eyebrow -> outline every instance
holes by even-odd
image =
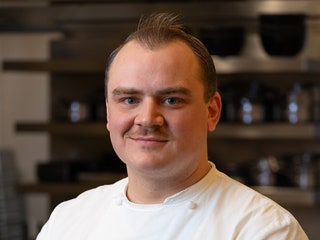
[[[176,93],[185,95],[190,96],[191,96],[191,91],[188,89],[184,87],[169,87],[158,91],[157,93],[160,95],[165,95],[176,94]]]
[[[163,95],[178,94],[182,94],[187,96],[191,96],[191,91],[188,89],[184,87],[179,87],[170,87],[159,90],[156,93],[156,95]],[[143,92],[139,90],[134,88],[117,88],[112,91],[113,96],[122,95],[122,94],[127,95],[135,95],[140,94]]]
[[[126,95],[133,94],[138,94],[142,92],[138,90],[133,88],[117,88],[113,90],[112,93],[114,96],[119,95],[126,94],[124,95],[128,94]]]

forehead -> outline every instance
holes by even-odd
[[[123,81],[129,81],[133,79],[140,79],[150,77],[150,81],[154,81],[158,78],[167,78],[170,80],[174,80],[200,79],[200,68],[197,57],[195,55],[188,45],[181,41],[174,41],[167,44],[164,44],[152,50],[146,46],[142,45],[135,41],[131,41],[122,47],[122,48],[115,57],[109,69],[108,76],[108,84]]]
[[[189,45],[184,42],[180,40],[176,39],[171,41],[167,43],[162,43],[151,48],[147,44],[139,42],[135,40],[132,40],[127,43],[120,49],[118,53],[115,57],[110,67],[112,69],[115,65],[118,67],[117,63],[123,63],[124,61],[133,63],[134,62],[139,64],[141,62],[146,58],[144,57],[148,57],[156,56],[162,58],[158,58],[158,63],[164,60],[169,61],[174,65],[184,62],[187,60],[198,61],[196,56],[191,49]]]

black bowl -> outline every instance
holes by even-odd
[[[301,14],[291,14],[287,15],[261,15],[259,18],[259,33],[261,38],[262,44],[265,50],[269,55],[274,56],[293,56],[299,53],[302,49],[304,45],[305,39],[305,16]]]
[[[241,52],[244,42],[245,36],[245,32],[243,28],[239,27],[217,27],[219,28],[200,29],[200,38],[207,48],[211,55],[215,55],[224,56],[237,55]]]

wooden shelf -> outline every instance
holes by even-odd
[[[20,123],[16,124],[16,131],[21,132],[46,132],[52,134],[60,135],[87,136],[106,136],[107,132],[105,123],[100,123],[92,122],[94,123],[87,122],[89,123]]]
[[[281,205],[292,206],[314,206],[319,204],[320,197],[320,193],[319,190],[304,190],[297,188],[289,187],[255,186],[254,185],[253,189],[257,191],[270,198]]]
[[[225,58],[216,56],[212,56],[217,70],[217,73],[222,74],[239,74],[243,73],[248,74],[320,74],[320,59],[307,58],[303,58],[295,57],[297,58],[287,57],[272,57],[267,55],[262,57],[238,56]]]
[[[89,182],[91,183],[72,183],[64,182],[66,183],[45,182],[47,183],[44,182],[40,183],[21,183],[16,185],[16,188],[19,193],[30,194],[30,193],[35,194],[43,194],[43,193],[55,196],[65,195],[66,196],[72,196],[70,197],[76,196],[85,191],[96,187],[100,185],[102,183]]]
[[[257,19],[260,14],[291,14],[298,13],[305,14],[311,19],[318,19],[320,15],[319,1],[311,0],[275,0],[261,1],[257,0],[209,1],[158,1],[126,1],[120,2],[110,1],[97,1],[93,3],[83,0],[84,4],[66,0],[41,0],[34,2],[29,0],[24,3],[20,0],[13,8],[11,1],[6,0],[0,7],[0,14],[1,18],[0,27],[0,31],[64,31],[64,26],[77,25],[85,23],[91,26],[98,22],[101,25],[105,24],[116,23],[120,24],[136,22],[140,17],[142,13],[146,14],[154,12],[178,12],[184,15],[186,21],[195,24],[201,24],[228,19],[238,23],[242,21],[253,20]]]
[[[310,59],[288,58],[278,58],[266,57],[257,59],[244,56],[222,58],[217,56],[213,56],[218,74],[239,74],[243,73],[248,74],[276,74],[320,74],[320,59]],[[39,61],[32,60],[20,61],[3,61],[3,69],[7,71],[38,71],[62,73],[100,73],[104,74],[106,66],[106,60],[90,59],[92,60],[75,60],[55,59],[57,60]]]
[[[54,196],[76,196],[81,193],[87,190],[92,189],[104,184],[111,184],[127,176],[123,173],[113,173],[97,174],[97,178],[95,174],[88,173],[84,175],[90,175],[83,177],[90,180],[77,182],[48,182],[26,183],[20,183],[16,185],[17,191],[21,193],[45,193]]]
[[[293,139],[306,140],[318,139],[320,136],[320,124],[299,124],[277,123],[270,123],[268,124],[254,124],[250,125],[238,124],[219,124],[215,132],[209,134],[209,138],[244,139],[272,139],[289,140]]]
[[[320,124],[295,124],[297,125],[283,123],[257,124],[248,125],[240,124],[226,124],[220,123],[217,127],[216,131],[209,133],[209,138],[216,139],[285,139],[296,139],[305,140],[309,139],[311,140],[320,138]],[[51,134],[62,135],[85,136],[106,136],[108,133],[106,129],[105,123],[95,122],[90,122],[86,123],[18,123],[16,126],[16,131],[21,132],[46,132]]]
[[[51,5],[45,4],[18,5],[14,8],[5,5],[0,8],[0,14],[6,22],[8,16],[16,16],[16,21],[10,24],[18,23],[25,24],[30,23],[42,25],[57,22],[61,24],[65,20],[71,21],[88,20],[110,20],[114,21],[118,19],[135,19],[140,17],[141,13],[147,13],[157,11],[181,12],[186,16],[187,20],[191,20],[198,19],[203,20],[214,19],[220,17],[230,17],[234,18],[241,17],[255,17],[262,13],[304,13],[310,16],[316,16],[320,15],[319,2],[312,0],[273,0],[263,1],[255,0],[207,1],[164,1],[153,1],[151,4],[150,1],[128,1],[110,2],[106,1],[99,3],[92,3],[87,0],[85,4],[81,5],[65,0],[50,0],[41,0],[43,3],[56,2],[66,3],[60,5],[56,4]],[[93,12],[96,14],[88,14],[88,12]]]
[[[67,73],[104,73],[106,65],[106,61],[94,60],[67,60],[62,59],[58,60],[38,61],[30,61],[32,60],[24,61],[3,61],[3,69],[6,70],[31,71],[42,71],[46,72]]]

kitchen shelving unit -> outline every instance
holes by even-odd
[[[18,122],[15,129],[22,134],[34,132],[44,132],[50,134],[52,158],[59,158],[64,155],[68,148],[79,150],[78,155],[90,156],[92,148],[85,149],[90,145],[90,139],[94,139],[91,145],[101,142],[98,146],[94,146],[94,150],[104,151],[111,148],[104,122],[96,122],[70,123],[56,120],[57,103],[62,96],[77,98],[98,86],[103,87],[103,80],[106,58],[108,54],[135,26],[138,19],[142,13],[165,11],[182,13],[192,29],[197,30],[199,25],[209,25],[213,22],[220,24],[231,24],[235,23],[245,25],[248,32],[254,32],[257,27],[257,17],[263,13],[302,13],[308,15],[308,23],[317,28],[320,20],[320,2],[309,0],[288,0],[204,1],[149,2],[137,1],[97,1],[93,4],[88,1],[54,1],[42,0],[30,6],[18,5],[14,7],[10,5],[0,7],[0,14],[1,18],[0,31],[62,32],[64,38],[52,42],[52,57],[49,61],[8,60],[3,63],[3,70],[8,71],[33,71],[47,72],[51,74],[51,108],[52,122]],[[224,58],[213,56],[219,76],[222,80],[232,78],[262,79],[266,81],[276,78],[278,80],[271,84],[277,85],[282,78],[290,82],[291,79],[314,82],[318,80],[320,75],[320,57],[299,56],[294,58],[254,57],[240,56]],[[269,141],[281,142],[285,149],[290,149],[291,141],[300,142],[293,147],[295,152],[297,145],[303,150],[306,144],[312,143],[312,148],[317,149],[320,133],[320,123],[309,123],[293,125],[281,122],[245,125],[220,123],[215,132],[209,135],[209,142],[241,141],[241,146],[247,141],[254,149],[260,140],[265,144]],[[95,187],[98,183],[22,183],[17,187],[24,193],[47,193],[56,198],[55,204],[64,195],[69,198],[89,188]],[[295,188],[263,188],[259,187],[256,189],[281,202],[288,203],[311,205],[317,204],[319,199],[318,190],[303,190]],[[230,151],[222,154],[231,154],[237,151]],[[292,201],[294,199],[301,199],[301,202]],[[72,85],[77,82],[77,89]],[[72,141],[72,146],[67,145]]]

